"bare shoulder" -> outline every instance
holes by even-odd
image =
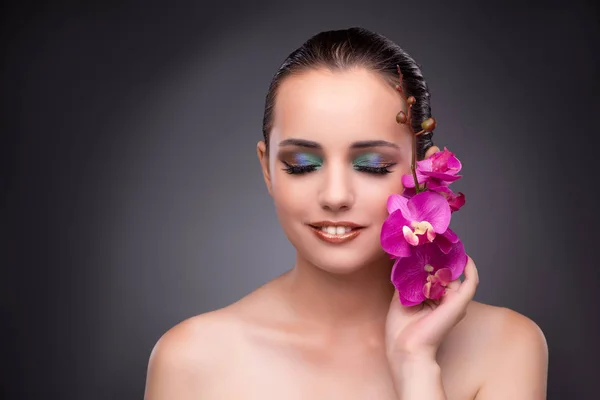
[[[486,333],[487,346],[488,345],[495,349],[502,349],[502,353],[508,350],[523,350],[522,347],[532,350],[524,352],[525,355],[535,352],[547,353],[547,346],[545,336],[540,327],[530,318],[522,314],[508,308],[489,305],[478,302],[471,302],[468,311],[467,323],[481,333]]]
[[[239,330],[239,321],[229,307],[192,317],[177,324],[162,335],[153,348],[149,358],[145,392],[145,400],[179,399],[198,398],[209,381],[225,367],[230,355],[235,353],[239,340],[236,334]]]
[[[548,361],[548,349],[545,336],[538,324],[528,317],[509,308],[492,306],[477,302],[472,302],[469,307],[463,328],[473,333],[472,337],[477,337],[478,349],[484,357],[480,358],[480,366],[484,372],[482,384],[477,396],[476,400],[507,399],[545,399]]]
[[[258,315],[263,315],[265,309],[272,308],[267,289],[269,285],[265,285],[226,307],[189,318],[179,323],[164,333],[154,346],[149,358],[145,392],[145,400],[181,399],[198,399],[218,397],[227,383],[223,378],[230,375],[235,366],[241,363],[248,348],[248,334]]]
[[[530,318],[522,314],[508,308],[489,305],[480,302],[472,301],[469,305],[467,312],[466,324],[470,327],[484,330],[491,334],[490,339],[496,341],[504,342],[509,338],[511,342],[514,340],[520,338],[520,340],[539,342],[545,342],[545,338],[543,333],[539,326]]]

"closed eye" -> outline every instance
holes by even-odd
[[[372,174],[377,174],[381,175],[388,174],[392,172],[389,168],[397,164],[395,163],[390,163],[382,166],[360,165],[355,165],[354,168],[355,170]]]
[[[289,174],[297,174],[295,175],[303,174],[315,171],[321,166],[315,164],[295,165],[285,162],[287,161],[282,161],[286,167],[282,169],[285,171]]]

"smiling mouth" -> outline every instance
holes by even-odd
[[[320,239],[328,243],[339,244],[348,242],[356,238],[361,232],[365,228],[352,223],[336,223],[338,224],[330,223],[320,223],[313,225],[309,225],[309,227],[314,234]]]

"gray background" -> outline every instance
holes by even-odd
[[[436,143],[454,150],[464,163],[464,178],[454,185],[467,195],[467,204],[451,222],[479,267],[481,280],[476,300],[517,310],[535,320],[545,332],[550,348],[549,399],[593,398],[597,387],[598,337],[597,284],[599,280],[597,191],[597,124],[592,120],[600,104],[600,26],[598,8],[590,1],[527,3],[399,1],[383,1],[218,3],[184,2],[22,3],[4,8],[0,27],[2,34],[1,95],[2,101],[2,273],[0,293],[2,304],[2,398],[122,399],[142,398],[149,352],[162,333],[181,320],[229,304],[292,266],[294,252],[279,226],[260,174],[254,146],[260,138],[264,99],[270,79],[285,57],[317,31],[359,26],[378,31],[400,44],[420,63],[431,90],[433,113],[437,120]]]

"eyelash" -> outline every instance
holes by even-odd
[[[287,167],[283,169],[289,174],[294,174],[298,175],[307,173],[315,171],[318,167],[315,165],[292,165],[284,161],[283,162]],[[360,166],[355,166],[354,169],[358,171],[373,174],[380,175],[384,175],[393,172],[388,169],[397,163],[391,163],[382,167]]]
[[[315,165],[292,165],[284,161],[283,162],[286,166],[287,167],[283,169],[289,174],[302,174],[315,171],[318,167]]]
[[[355,166],[354,169],[358,171],[374,174],[384,175],[392,172],[388,169],[391,167],[395,165],[395,163],[391,163],[381,167],[361,166]]]

